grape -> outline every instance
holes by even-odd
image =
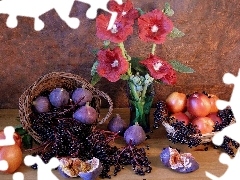
[[[69,93],[64,89],[62,88],[55,88],[55,89],[51,91],[49,95],[49,99],[52,105],[55,107],[59,108],[64,106],[68,104],[70,97]]]
[[[86,102],[91,102],[93,97],[92,93],[88,90],[84,88],[79,88],[75,89],[72,95],[72,99],[74,103],[80,105],[80,106],[85,105]]]

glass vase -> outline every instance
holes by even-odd
[[[150,112],[155,93],[154,90],[153,84],[150,84],[147,88],[145,95],[143,98],[136,99],[134,93],[135,93],[129,82],[128,84],[128,89],[127,87],[128,93],[127,91],[128,97],[129,106],[130,112],[130,125],[133,125],[137,123],[143,128],[146,133],[148,133],[150,130]]]

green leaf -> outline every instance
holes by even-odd
[[[136,11],[137,9],[140,15],[142,15],[146,13],[140,8],[136,8]]]
[[[176,71],[183,73],[192,73],[195,71],[193,69],[187,66],[176,60],[170,60],[169,62]]]
[[[27,132],[21,125],[15,127],[15,132],[16,132],[21,136],[28,133]],[[20,126],[21,126],[21,127],[20,128]]]
[[[139,62],[141,59],[137,57],[132,57],[131,60],[131,65],[132,69],[133,69],[137,72],[143,73],[147,73],[148,72],[146,68],[144,67],[146,66],[141,65]]]
[[[103,48],[106,49],[109,47],[110,43],[110,41],[109,40],[105,40],[103,43]]]
[[[91,83],[93,86],[99,82],[101,78],[101,76],[100,76],[96,73],[92,76]]]
[[[127,74],[123,74],[122,76],[121,74],[121,79],[124,80],[129,80],[129,76]]]
[[[173,9],[172,10],[169,3],[165,3],[165,6],[163,10],[163,13],[168,16],[173,16],[174,12]]]
[[[175,27],[174,27],[170,34],[169,33],[169,37],[173,38],[182,37],[185,35],[184,33]]]
[[[32,148],[33,144],[33,139],[29,134],[25,134],[22,138],[23,146],[25,149],[29,149]]]

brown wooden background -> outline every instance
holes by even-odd
[[[197,71],[193,74],[178,74],[178,83],[174,86],[155,85],[156,94],[155,102],[164,98],[173,91],[178,91],[186,93],[203,90],[217,95],[222,99],[229,99],[232,91],[232,86],[222,83],[222,77],[227,71],[237,75],[240,64],[240,5],[239,0],[170,0],[166,1],[160,0],[151,0],[147,1],[137,0],[133,0],[135,7],[139,7],[146,11],[152,10],[156,8],[162,9],[165,2],[169,2],[176,13],[171,19],[176,27],[183,31],[186,35],[179,39],[169,40],[162,46],[158,46],[156,54],[168,60],[173,59],[177,59],[191,67]],[[34,19],[26,17],[18,17],[18,26],[12,30],[6,26],[7,14],[0,14],[0,108],[18,108],[18,99],[25,89],[41,76],[47,73],[55,71],[64,71],[78,74],[90,81],[90,72],[94,57],[89,50],[100,47],[102,42],[95,37],[95,20],[87,19],[85,14],[89,6],[80,2],[76,1],[69,16],[80,18],[81,23],[78,29],[72,29],[65,24],[59,17],[55,10],[52,10],[39,17],[44,21],[45,25],[44,29],[40,31],[35,31],[33,25]],[[109,94],[114,103],[114,107],[127,107],[127,102],[125,94],[125,82],[111,83],[103,79],[97,86],[101,90]],[[139,41],[137,36],[130,38],[126,46],[130,55],[143,57],[147,56],[151,49],[150,45]]]

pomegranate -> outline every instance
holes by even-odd
[[[13,144],[15,145],[5,146],[1,147],[0,152],[0,161],[2,160],[6,160],[8,163],[8,168],[5,172],[4,170],[3,172],[11,174],[15,172],[20,166],[22,162],[23,158],[23,156],[22,152],[20,148],[17,144]]]
[[[197,92],[196,92],[192,94],[187,98],[187,111],[192,115],[196,117],[203,117],[207,116],[210,112],[211,108],[211,104],[209,98],[205,94]]]
[[[173,113],[181,112],[185,109],[187,100],[186,94],[177,92],[174,92],[172,93],[167,97],[166,102],[167,107],[170,112]]]
[[[190,121],[189,117],[184,113],[182,112],[178,112],[173,114],[169,117],[173,117],[175,122],[177,119],[177,121],[181,121],[184,122],[185,125],[188,125]]]
[[[216,105],[216,101],[220,99],[215,95],[213,94],[209,94],[209,98],[211,106],[210,111],[210,113],[214,112],[218,112],[218,109]]]
[[[215,124],[216,124],[217,121],[219,124],[222,123],[222,119],[219,117],[217,112],[212,112],[214,113],[210,113],[210,114],[206,116],[212,119]]]
[[[201,132],[202,134],[211,133],[214,129],[214,125],[215,125],[212,119],[208,117],[196,117],[196,118],[192,120],[192,124],[197,126],[197,127]]]

